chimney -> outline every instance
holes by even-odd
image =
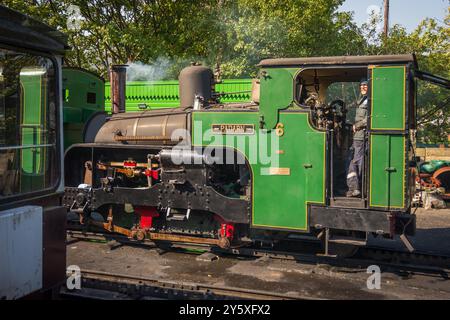
[[[110,73],[111,100],[112,102],[112,113],[114,114],[121,113],[125,112],[125,105],[126,95],[125,97],[126,89],[126,69],[129,65],[112,65]]]

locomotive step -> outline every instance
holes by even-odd
[[[364,199],[360,198],[340,197],[335,197],[330,200],[330,205],[334,207],[358,208],[363,208],[365,207],[365,203]]]
[[[166,220],[169,221],[180,221],[187,220],[187,215],[185,214],[173,213],[175,214],[171,214],[171,215],[166,217]]]
[[[166,220],[169,221],[182,221],[187,220],[189,219],[191,210],[189,209],[185,211],[187,212],[181,212],[173,210],[170,208],[168,208],[167,211],[166,216]]]
[[[365,239],[358,239],[346,237],[338,236],[333,236],[333,237],[329,239],[330,244],[331,243],[342,244],[357,246],[366,246],[367,242],[367,240]]]

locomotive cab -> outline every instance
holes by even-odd
[[[269,59],[261,62],[261,104],[259,112],[265,128],[274,129],[280,126],[282,114],[290,112],[307,113],[308,123],[316,134],[324,133],[324,143],[315,147],[324,149],[323,156],[316,155],[316,164],[309,162],[303,166],[311,172],[317,164],[324,169],[322,185],[311,185],[311,188],[322,188],[323,202],[308,201],[306,215],[311,229],[326,230],[328,239],[329,234],[360,235],[365,242],[369,233],[393,238],[398,233],[409,250],[413,250],[406,236],[415,233],[415,217],[411,212],[411,201],[415,189],[414,139],[416,131],[415,78],[421,75],[414,55],[398,55],[393,56],[335,57],[288,59]],[[359,94],[359,82],[366,79],[368,86],[367,98],[365,102],[367,110],[367,124],[359,135],[363,148],[360,182],[361,195],[354,198],[344,197],[349,165],[352,158],[351,150],[352,140],[356,135],[353,128],[357,101],[364,101]],[[430,75],[429,80],[448,89],[448,80]],[[314,149],[308,141],[298,139],[297,146],[310,152]],[[302,185],[308,185],[309,177],[305,170]],[[285,99],[274,99],[282,93]],[[345,239],[341,241],[337,238],[336,243],[346,243]],[[283,124],[284,131],[290,130]],[[316,170],[315,176],[321,174]]]
[[[414,55],[398,56],[337,57],[265,60],[260,64],[263,68],[262,90],[271,90],[270,86],[283,76],[286,88],[292,83],[293,93],[288,92],[293,102],[276,108],[269,100],[274,93],[262,93],[260,113],[267,119],[266,127],[274,126],[282,110],[308,113],[308,122],[315,132],[324,132],[324,143],[323,162],[324,178],[322,186],[323,202],[308,205],[309,226],[314,228],[365,232],[393,236],[396,232],[414,234],[415,218],[410,213],[410,189],[411,179],[408,159],[412,157],[412,147],[410,136],[415,128],[414,117],[415,112],[412,98],[413,72],[417,67]],[[345,183],[350,156],[353,135],[352,128],[354,116],[355,104],[359,97],[359,81],[366,78],[368,82],[367,105],[368,115],[363,137],[364,151],[360,181],[361,196],[356,198],[342,197],[346,187]],[[302,146],[307,142],[299,141]]]
[[[328,185],[329,191],[329,198],[332,203],[359,207],[364,207],[364,193],[355,199],[346,198],[345,194],[348,189],[346,182],[346,178],[348,174],[348,168],[353,155],[352,145],[354,133],[353,128],[358,101],[363,99],[360,93],[359,84],[362,79],[367,79],[367,67],[338,68],[334,67],[320,68],[304,68],[296,75],[295,82],[296,90],[294,99],[299,108],[310,111],[310,123],[316,129],[325,131],[329,134],[327,145],[329,152],[329,181]],[[367,145],[367,129],[363,128],[364,135],[363,142],[365,151]],[[366,159],[364,155],[363,168]],[[364,182],[360,182],[361,186],[364,186]]]

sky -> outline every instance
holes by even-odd
[[[435,18],[438,22],[443,23],[449,4],[449,0],[390,0],[390,25],[399,24],[405,27],[409,32],[414,30],[421,21],[426,18]],[[368,16],[367,10],[371,6],[378,6],[382,11],[383,5],[383,0],[345,0],[344,4],[341,6],[340,11],[354,11],[354,20],[360,25],[368,20]]]

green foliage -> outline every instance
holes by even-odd
[[[71,48],[66,57],[66,65],[86,68],[107,77],[109,65],[117,63],[141,62],[145,64],[156,64],[160,61],[171,61],[165,77],[176,78],[180,70],[191,61],[198,61],[220,69],[223,78],[230,78],[256,76],[256,65],[262,58],[281,57],[416,53],[420,69],[449,78],[450,74],[450,14],[446,18],[443,25],[432,19],[424,20],[411,34],[399,25],[393,26],[387,38],[376,29],[381,16],[373,16],[370,22],[360,27],[356,25],[351,12],[337,12],[344,0],[160,0],[2,0],[2,4],[37,18],[67,34]],[[431,143],[446,142],[449,130],[449,92],[421,82],[418,87],[419,141]],[[68,26],[72,16],[70,10],[72,4],[80,9],[81,18],[76,28]]]
[[[150,64],[159,57],[180,58],[187,56],[200,56],[205,55],[207,37],[211,36],[209,26],[211,8],[215,2],[214,0],[167,1],[111,0],[3,0],[4,5],[34,17],[60,30],[69,36],[69,44],[72,50],[67,53],[66,62],[69,66],[83,67],[99,73],[106,77],[109,65],[137,61]],[[70,6],[77,6],[80,11],[81,17],[78,28],[71,28],[68,22],[71,17]]]
[[[344,0],[240,0],[238,1],[225,1],[217,12],[219,37],[210,42],[208,60],[221,66],[224,77],[236,77],[253,76],[257,73],[255,66],[261,59],[276,57],[314,56],[350,54],[356,50],[364,40],[359,33],[350,13],[338,13],[337,10]]]
[[[388,37],[381,37],[380,54],[415,53],[421,70],[450,79],[450,6],[443,25],[439,25],[434,19],[424,19],[412,33],[408,34],[405,29],[397,25],[393,27]],[[448,135],[450,131],[450,91],[419,80],[417,83],[417,104],[418,126],[418,141],[423,143],[434,144],[444,143],[448,142]]]

